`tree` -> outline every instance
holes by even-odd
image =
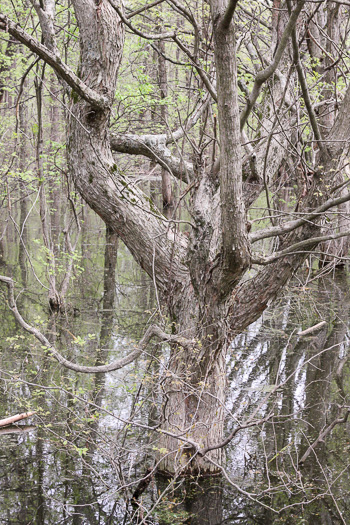
[[[306,1],[273,1],[272,20],[234,1],[210,0],[210,12],[204,13],[201,27],[192,10],[173,0],[169,6],[184,17],[183,28],[150,34],[143,19],[137,27],[131,20],[156,3],[129,14],[114,0],[76,0],[72,1],[79,33],[79,65],[77,73],[63,59],[59,49],[54,1],[33,4],[40,23],[42,43],[5,14],[0,15],[0,28],[52,67],[69,98],[67,105],[67,161],[70,174],[79,193],[88,204],[123,241],[139,264],[154,281],[159,300],[169,317],[171,333],[154,326],[149,328],[137,349],[126,359],[100,367],[73,365],[59,355],[46,339],[22,320],[14,302],[12,280],[1,278],[9,286],[11,307],[24,327],[38,337],[61,363],[82,372],[103,371],[123,366],[141,352],[150,337],[157,336],[171,344],[170,368],[163,384],[165,398],[161,433],[162,449],[166,451],[160,469],[171,474],[179,470],[206,473],[220,472],[223,450],[230,437],[224,438],[226,359],[232,339],[258,318],[284,287],[312,250],[325,240],[345,237],[349,230],[324,232],[325,212],[350,200],[344,173],[350,133],[350,88],[344,87],[334,107],[335,117],[329,131],[320,132],[321,119],[317,117],[309,66],[302,64],[299,49],[304,49],[309,26],[319,10],[332,12],[334,2],[324,1],[306,9]],[[167,43],[157,51],[172,62],[173,46],[177,46],[197,76],[201,92],[205,92],[199,105],[176,131],[167,129],[161,134],[111,134],[109,128],[122,55],[126,28],[147,41]],[[149,198],[119,168],[114,152],[150,157],[186,185],[185,192],[191,195],[190,221],[164,217]],[[294,209],[287,213],[272,210],[270,199],[272,188],[277,192],[282,171],[296,184]],[[177,156],[169,148],[181,138],[187,138],[200,118],[204,131],[193,149],[192,161]],[[252,231],[246,213],[264,191],[267,209],[272,225]],[[241,26],[243,14],[257,28],[259,39],[245,45],[250,60],[242,59],[242,37],[238,43],[233,18],[237,14]],[[254,248],[262,239],[274,239],[267,256]],[[335,68],[343,52],[336,46],[326,52],[335,60],[326,68]],[[338,23],[344,43],[347,38],[347,28]],[[187,237],[181,229],[182,221],[191,227]],[[262,45],[265,53],[274,44],[267,59],[260,55]],[[327,87],[320,98],[334,96]],[[206,151],[210,146],[213,152],[211,166]],[[216,121],[219,137],[212,136]],[[212,115],[214,124],[203,124]],[[205,47],[205,60],[200,54]],[[241,69],[237,75],[237,59]]]

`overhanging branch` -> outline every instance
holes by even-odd
[[[112,134],[110,141],[112,151],[134,155],[143,155],[158,163],[171,174],[185,183],[189,183],[193,177],[193,165],[183,159],[173,156],[166,145],[166,135],[152,135]]]
[[[350,235],[350,230],[346,230],[348,231],[341,232],[337,234],[333,234],[314,237],[300,241],[289,246],[283,250],[274,253],[267,257],[256,255],[252,258],[252,262],[255,264],[265,265],[270,264],[281,258],[291,254],[305,250],[311,247],[314,247],[323,242],[340,238]]]
[[[37,328],[33,327],[26,322],[18,311],[14,295],[14,282],[10,277],[0,275],[0,281],[6,284],[8,289],[8,296],[9,306],[19,324],[28,332],[35,336],[47,349],[50,355],[56,359],[59,363],[69,369],[82,373],[104,373],[120,369],[129,364],[142,354],[149,342],[153,337],[157,337],[162,341],[175,343],[186,348],[193,348],[196,342],[179,336],[168,334],[155,325],[151,325],[146,331],[143,337],[136,348],[126,357],[118,359],[107,365],[93,366],[82,366],[72,362],[63,357],[49,341]]]

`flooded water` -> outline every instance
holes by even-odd
[[[348,357],[350,293],[348,272],[344,270],[317,280],[303,276],[293,281],[283,297],[252,326],[234,341],[228,360],[227,435],[251,416],[260,419],[259,425],[240,429],[227,447],[223,476],[204,481],[192,479],[170,481],[149,474],[153,468],[158,433],[149,431],[160,410],[160,383],[169,348],[154,344],[138,360],[121,370],[105,374],[78,374],[63,368],[47,354],[38,342],[19,327],[8,307],[4,287],[0,291],[1,417],[34,410],[35,415],[13,427],[0,429],[0,524],[132,524],[136,523],[209,525],[230,524],[350,524],[350,438],[348,417],[350,386]],[[32,265],[23,255],[14,229],[9,225],[1,245],[0,273],[16,279],[17,304],[24,318],[40,328],[65,356],[82,364],[100,364],[128,354],[131,345],[142,336],[146,324],[157,314],[158,308],[152,282],[134,263],[126,248],[111,235],[106,237],[105,228],[93,215],[86,212],[65,313],[60,315],[49,314],[46,292],[37,281],[45,282],[45,255],[38,226],[31,225],[29,242]],[[320,330],[303,336],[298,333],[325,320]]]

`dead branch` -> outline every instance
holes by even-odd
[[[305,330],[301,331],[296,334],[299,336],[303,336],[313,333],[321,328],[327,324],[326,321],[321,321],[321,322]]]
[[[14,415],[0,420],[0,427],[11,425],[17,422],[30,417],[37,413],[34,411],[30,411],[32,412],[28,412]]]

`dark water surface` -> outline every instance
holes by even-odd
[[[85,375],[68,371],[47,355],[38,342],[18,327],[7,305],[3,288],[0,297],[0,333],[1,363],[0,418],[30,410],[36,411],[36,415],[13,428],[0,430],[0,524],[122,524],[143,523],[166,524],[335,524],[350,523],[350,428],[347,420],[350,390],[348,355],[350,294],[348,274],[345,270],[308,283],[295,280],[282,298],[258,321],[234,341],[228,360],[227,434],[254,413],[261,423],[257,426],[240,430],[227,448],[224,476],[209,481],[189,480],[172,482],[152,476],[142,483],[154,461],[158,437],[139,425],[152,426],[160,407],[160,383],[168,349],[154,345],[135,362],[124,369],[107,374]],[[16,278],[18,306],[24,317],[44,331],[65,356],[82,364],[100,364],[128,354],[133,342],[142,336],[144,327],[158,311],[153,283],[136,266],[124,246],[109,236],[107,250],[104,226],[95,219],[86,219],[65,313],[59,316],[49,315],[45,290],[39,285],[10,228],[2,242],[1,273]],[[45,281],[44,254],[34,230],[30,244],[33,265],[38,279]],[[296,334],[320,322],[327,321],[317,332],[302,337]],[[138,505],[131,503],[138,490]]]

